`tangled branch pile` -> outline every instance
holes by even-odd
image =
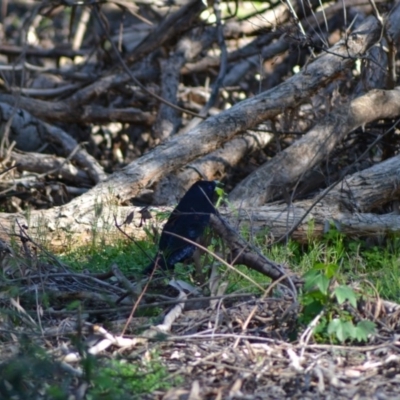
[[[399,166],[397,117],[400,113],[400,91],[395,88],[397,82],[400,3],[356,0],[345,5],[341,2],[302,1],[278,3],[215,3],[209,7],[202,1],[191,1],[172,6],[159,2],[123,2],[115,0],[91,5],[13,2],[4,7],[3,42],[0,48],[3,91],[0,95],[0,112],[2,127],[1,155],[3,168],[16,167],[3,173],[1,182],[3,210],[14,213],[0,214],[4,232],[12,230],[17,219],[32,228],[44,225],[54,241],[63,240],[66,231],[82,235],[94,224],[100,229],[113,224],[110,218],[115,214],[126,214],[124,207],[132,200],[158,205],[174,203],[193,182],[200,178],[225,180],[230,204],[239,210],[241,220],[251,220],[255,229],[267,226],[275,239],[292,236],[303,241],[311,219],[317,236],[333,223],[343,232],[367,235],[399,230],[400,220],[389,212],[396,211],[399,192],[397,171]],[[21,213],[29,205],[46,211],[33,211],[28,219]]]

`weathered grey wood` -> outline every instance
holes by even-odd
[[[133,162],[121,171],[117,172],[85,194],[62,207],[58,207],[42,212],[32,212],[28,222],[23,216],[9,215],[1,215],[5,227],[12,228],[17,217],[26,222],[33,232],[38,226],[44,227],[51,238],[51,231],[61,236],[75,232],[82,236],[82,241],[94,231],[112,227],[113,215],[125,211],[119,209],[118,205],[122,204],[169,173],[178,169],[199,157],[215,150],[239,133],[281,113],[285,109],[298,106],[309,99],[318,90],[332,81],[345,69],[351,67],[355,59],[361,56],[379,39],[381,30],[375,19],[369,18],[345,41],[339,42],[326,53],[307,66],[300,72],[280,85],[257,96],[245,100],[216,116],[211,117],[186,134],[176,136]],[[279,212],[287,230],[285,206],[282,206]],[[250,207],[243,211],[249,216],[255,215]],[[141,231],[133,228],[133,232],[139,235]],[[301,211],[301,205],[296,205]]]
[[[379,90],[374,90],[354,100],[348,105],[342,106],[327,116],[325,120],[315,126],[305,135],[247,177],[242,182],[236,186],[229,196],[230,201],[235,205],[245,207],[264,204],[278,195],[290,190],[300,177],[320,162],[352,131],[358,127],[381,118],[393,118],[400,115],[400,87],[396,90],[389,91]]]
[[[12,151],[9,156],[11,162],[18,165],[18,169],[22,171],[28,171],[40,174],[53,176],[65,181],[74,183],[75,186],[79,186],[92,187],[92,181],[86,172],[71,164],[70,160],[52,155],[31,152],[27,153],[21,153],[14,151]]]
[[[176,174],[172,174],[165,177],[158,183],[153,198],[153,204],[174,204],[180,199],[193,183],[200,179],[215,180],[222,180],[244,157],[248,157],[257,150],[262,150],[272,139],[273,135],[269,132],[253,131],[236,137],[217,150],[187,165],[180,171]]]
[[[163,20],[143,39],[133,51],[133,53],[127,60],[131,63],[137,61],[145,55],[158,48],[173,38],[177,37],[194,25],[198,16],[206,7],[202,1],[192,0],[183,6]]]
[[[266,59],[272,57],[284,48],[287,49],[290,45],[290,40],[286,35],[292,28],[293,20],[291,20],[291,14],[286,4],[273,3],[268,10],[243,21],[227,21],[224,26],[224,37],[228,39],[242,36],[243,34],[252,35],[256,35],[256,39],[247,45],[229,52],[227,56],[228,62],[231,64],[237,61],[244,60],[245,65],[248,57],[249,62],[256,61],[256,66],[259,62],[260,54],[262,52],[262,58]],[[343,12],[343,7],[347,7],[347,4],[334,4],[326,8],[322,11],[315,11],[320,4],[320,0],[312,0],[306,3],[302,0],[290,1],[293,8],[300,20],[300,24],[307,29],[323,25],[325,18],[330,18],[331,15]],[[214,68],[218,68],[220,63],[220,56],[209,55],[195,62],[185,64],[182,68],[181,73],[186,74],[196,72],[204,72]],[[263,48],[272,42],[272,40],[280,38],[277,46],[265,50],[265,55]],[[352,6],[356,6],[359,3],[364,3],[364,0],[353,0]],[[223,83],[227,86],[232,80],[232,76]],[[242,69],[246,67],[242,65],[237,68]],[[281,29],[275,29],[278,25]]]
[[[0,102],[6,103],[11,106],[15,106],[25,110],[44,121],[68,123],[96,123],[98,124],[117,121],[123,123],[131,123],[138,122],[150,125],[154,123],[155,117],[149,112],[145,112],[133,107],[121,108],[116,108],[104,107],[96,105],[86,105],[80,106],[69,101],[63,101],[53,102],[7,94],[0,94]]]
[[[94,199],[109,193],[111,189],[118,193],[122,200],[126,200],[137,195],[142,189],[160,179],[171,171],[176,170],[198,157],[213,151],[238,133],[250,128],[267,119],[275,116],[288,107],[295,107],[309,99],[317,90],[330,82],[344,69],[352,66],[354,59],[364,54],[368,49],[380,36],[380,26],[374,18],[369,18],[356,32],[349,36],[348,40],[339,42],[327,53],[318,58],[301,72],[280,85],[259,95],[241,102],[216,116],[209,118],[187,134],[183,136],[175,137],[132,163],[123,170],[115,174],[103,184],[95,188],[95,192],[87,194]],[[49,110],[50,114],[57,110]]]
[[[325,54],[318,58],[301,72],[280,85],[272,89],[237,104],[231,108],[215,116],[209,118],[185,135],[174,136],[169,140],[136,160],[120,171],[112,175],[109,179],[98,185],[88,194],[92,199],[99,198],[110,193],[110,189],[119,194],[120,200],[126,200],[137,195],[140,191],[174,170],[178,169],[200,156],[210,153],[237,134],[255,126],[261,122],[273,117],[289,107],[295,107],[309,99],[317,90],[330,82],[339,73],[344,69],[351,66],[356,58],[362,55],[379,38],[380,32],[379,25],[374,18],[369,18],[356,32],[349,36],[348,41],[341,41],[332,48],[330,52]]]
[[[161,74],[161,97],[171,103],[178,104],[178,90],[181,77],[180,72],[181,68],[187,61],[197,57],[203,51],[209,47],[215,39],[216,35],[216,28],[209,28],[207,29],[196,29],[190,32],[190,34],[186,35],[179,41],[173,54],[170,55],[168,59],[161,60],[160,64]],[[176,133],[181,124],[181,113],[164,103],[161,103],[159,109],[156,120],[153,127],[153,134],[155,138],[163,141],[172,135]]]
[[[106,174],[95,158],[87,153],[70,135],[58,127],[44,123],[36,118],[26,111],[11,107],[12,106],[0,102],[0,138],[9,142],[16,141],[16,148],[26,151],[36,151],[45,145],[53,145],[59,155],[70,158],[76,162],[78,166],[85,170],[95,184],[106,178]]]
[[[389,201],[397,200],[400,194],[400,155],[388,159],[367,169],[344,178],[341,182],[337,183],[332,191],[328,193],[324,201],[329,203],[336,204],[340,207],[351,211],[364,213],[382,206]]]
[[[354,174],[339,183],[309,212],[310,208],[317,198],[298,202],[290,206],[286,204],[273,204],[265,206],[234,209],[221,209],[221,215],[233,226],[239,230],[243,226],[255,233],[262,232],[276,240],[284,237],[293,226],[299,224],[292,236],[295,240],[305,242],[311,237],[320,237],[332,223],[343,233],[359,236],[373,236],[390,233],[400,233],[400,216],[394,213],[379,215],[369,212],[374,208],[400,197],[400,154],[392,158],[365,170]],[[0,237],[5,240],[9,239],[9,232],[18,231],[17,221],[30,227],[29,234],[36,239],[44,240],[54,247],[81,245],[97,240],[112,241],[117,237],[121,237],[114,225],[114,218],[121,224],[130,212],[134,211],[134,222],[123,228],[137,239],[146,237],[145,230],[139,226],[141,214],[139,207],[121,207],[115,202],[116,195],[111,192],[106,196],[85,202],[89,194],[84,195],[65,206],[43,211],[32,211],[29,215],[0,213]],[[171,211],[172,207],[154,208],[150,211]],[[158,224],[154,218],[145,224]],[[299,223],[306,213],[306,219]]]

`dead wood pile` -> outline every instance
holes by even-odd
[[[4,239],[14,229],[17,220],[58,245],[63,244],[68,236],[80,242],[89,238],[92,227],[112,233],[114,214],[121,218],[134,209],[139,220],[139,209],[130,204],[173,204],[197,178],[218,179],[225,182],[230,210],[235,209],[243,223],[252,223],[256,229],[268,229],[273,240],[291,236],[305,241],[311,220],[317,237],[332,225],[348,234],[373,235],[399,231],[398,202],[399,137],[396,119],[400,114],[400,96],[397,84],[400,6],[399,1],[306,2],[266,3],[239,2],[235,5],[216,2],[207,8],[205,2],[195,0],[168,6],[162,2],[127,2],[113,1],[83,6],[15,1],[3,6],[2,41],[0,48],[1,93],[0,100],[2,174],[0,183],[3,212],[0,217]],[[131,231],[139,238],[142,233],[132,223]],[[28,217],[23,210],[33,208]]]

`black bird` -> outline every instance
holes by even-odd
[[[173,269],[176,263],[184,261],[193,255],[196,246],[183,239],[185,238],[194,241],[203,234],[204,230],[208,226],[211,214],[215,214],[216,210],[213,204],[213,199],[216,186],[216,181],[200,181],[193,184],[185,194],[171,214],[168,220],[163,228],[159,242],[159,249],[155,260],[149,266],[145,268],[144,273],[149,275],[153,270],[157,262],[160,269]]]

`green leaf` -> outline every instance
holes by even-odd
[[[321,311],[323,309],[323,305],[321,302],[317,301],[312,301],[305,305],[303,311],[304,316],[310,321],[316,317]]]
[[[313,266],[313,271],[322,271],[325,276],[330,279],[337,273],[338,269],[339,268],[337,264],[329,264],[319,263],[315,263]]]
[[[305,291],[309,291],[314,290],[316,286],[320,291],[322,293],[326,295],[327,293],[330,281],[327,277],[319,272],[319,271],[312,270],[307,272],[307,273],[303,275],[304,281],[305,281],[304,286]]]
[[[308,292],[303,296],[303,301],[301,302],[305,305],[309,304],[313,302],[317,302],[321,304],[326,304],[329,299],[327,295],[323,294],[319,289],[315,288],[313,288],[315,289]]]
[[[313,270],[317,271],[321,271],[325,270],[326,265],[323,263],[315,263],[313,266]]]
[[[304,290],[307,292],[313,289],[315,285],[315,281],[317,277],[320,273],[319,272],[314,270],[310,270],[303,274],[304,284]]]
[[[351,305],[355,308],[357,307],[357,298],[355,292],[349,287],[345,285],[340,285],[342,286],[339,286],[334,289],[334,293],[336,297],[339,304],[343,304],[347,299]]]
[[[329,335],[336,334],[337,329],[339,329],[339,326],[341,323],[340,319],[335,318],[329,323],[327,331]]]
[[[329,287],[330,281],[326,276],[320,275],[316,280],[316,285],[321,292],[321,293],[326,294],[328,293],[328,289]]]
[[[335,335],[340,342],[343,342],[350,338],[354,338],[355,336],[355,328],[352,322],[350,321],[343,321],[337,318],[335,318],[328,324],[328,328],[327,331],[329,335]]]
[[[374,333],[375,331],[376,326],[374,322],[368,320],[364,320],[359,322],[355,328],[355,334],[354,338],[359,341],[367,341],[369,335]]]
[[[215,190],[216,193],[218,197],[221,197],[225,195],[225,192],[223,188],[217,187]]]
[[[331,279],[335,276],[337,272],[339,267],[335,264],[328,264],[327,266],[326,264],[325,274],[327,278]]]

